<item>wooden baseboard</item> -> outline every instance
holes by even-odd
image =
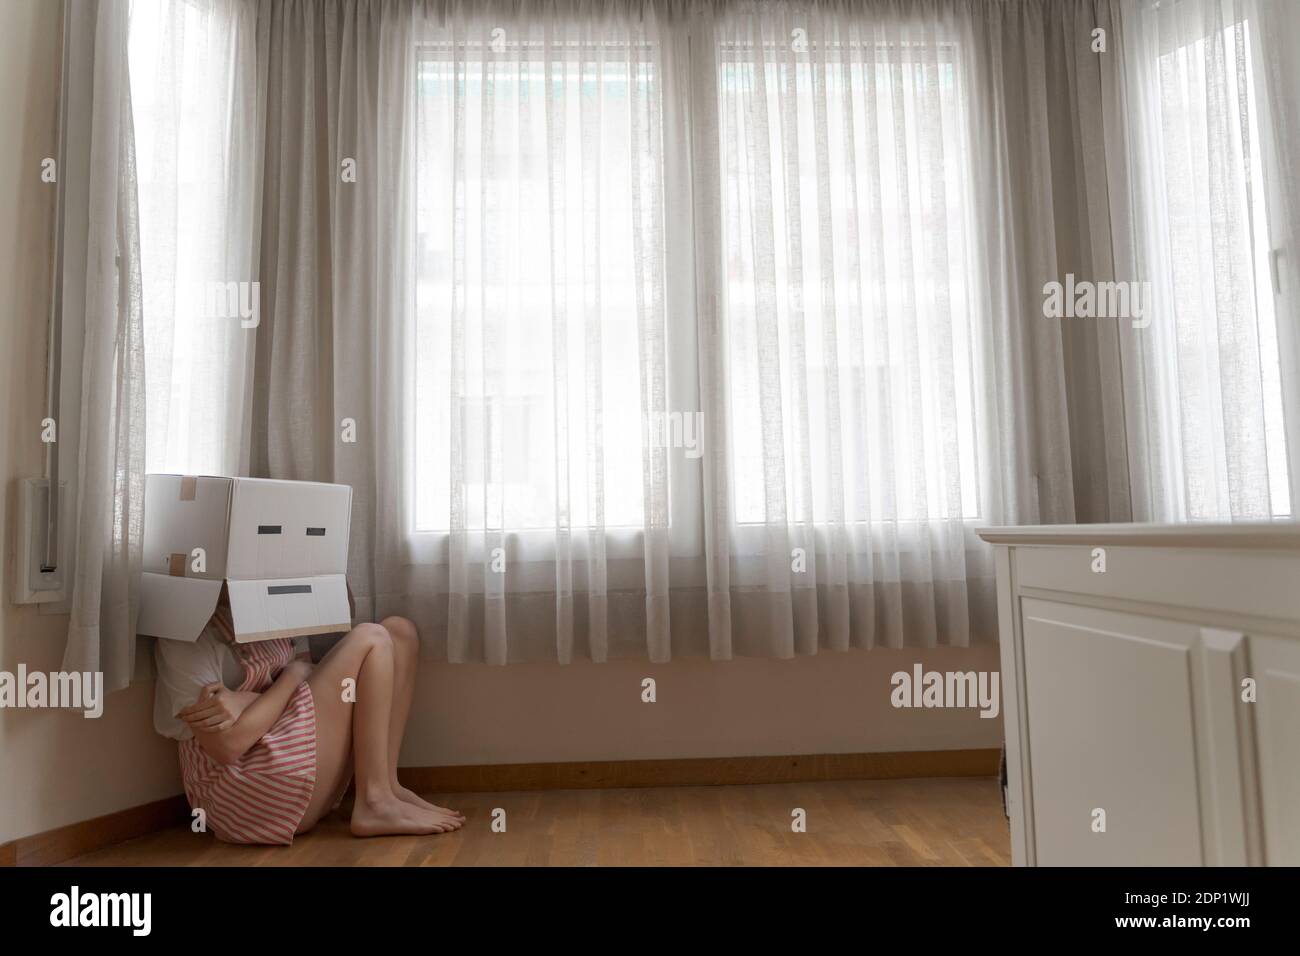
[[[0,866],[49,866],[171,826],[189,818],[189,806],[183,794],[130,808],[89,820],[57,828],[32,836],[20,838],[0,848]]]
[[[402,784],[416,791],[434,793],[529,790],[740,785],[845,780],[939,777],[997,776],[1000,751],[996,749],[907,752],[617,761],[399,768]]]

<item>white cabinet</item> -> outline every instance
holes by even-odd
[[[1013,858],[1018,865],[1300,865],[1300,524],[1216,526],[1107,525],[986,529],[979,535],[996,546]]]
[[[1259,700],[1256,711],[1255,724],[1266,861],[1272,864],[1300,865],[1300,707],[1300,640],[1263,636],[1250,639],[1251,659],[1259,687]]]

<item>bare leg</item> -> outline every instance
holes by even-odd
[[[419,638],[414,623],[402,617],[389,617],[380,623],[389,633],[393,641],[395,671],[394,692],[389,734],[389,760],[391,788],[397,797],[413,805],[435,811],[450,818],[458,828],[464,820],[463,814],[428,802],[398,782],[397,768],[400,749],[416,683],[419,648]]]
[[[308,677],[316,712],[317,738],[317,783],[299,832],[309,830],[331,807],[339,789],[346,781],[350,763],[356,768],[357,796],[352,815],[352,832],[362,836],[398,833],[436,833],[449,829],[435,814],[401,801],[392,793],[388,763],[388,736],[394,677],[392,640],[385,629],[375,624],[361,624],[340,641]],[[355,703],[344,697],[345,680],[355,681]]]

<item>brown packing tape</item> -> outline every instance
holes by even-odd
[[[187,555],[183,553],[170,553],[168,560],[168,572],[170,576],[186,577],[186,573]]]
[[[181,476],[179,500],[184,501],[192,501],[196,499],[197,483],[197,476]]]

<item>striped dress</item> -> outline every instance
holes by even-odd
[[[194,738],[180,742],[180,762],[184,786],[191,808],[205,810],[207,825],[219,839],[232,843],[289,845],[305,814],[314,789],[316,774],[316,735],[314,702],[307,682],[299,685],[279,718],[267,733],[236,761],[223,766],[208,755]],[[227,644],[245,673],[238,691],[264,693],[295,653],[292,639],[279,639],[240,645],[235,642],[228,608],[219,608],[208,625],[214,634]]]

